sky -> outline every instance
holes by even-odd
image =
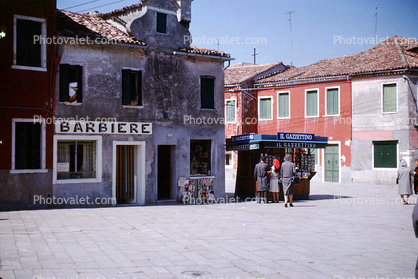
[[[192,20],[190,26],[194,46],[224,51],[230,53],[233,60],[230,65],[242,62],[254,63],[254,47],[256,52],[256,64],[262,64],[280,61],[287,65],[302,66],[309,65],[324,59],[339,57],[368,50],[374,46],[376,41],[381,42],[395,35],[402,37],[418,39],[418,0],[290,0],[193,0],[192,5]],[[69,10],[75,12],[83,12],[94,10],[103,13],[134,4],[139,3],[139,0],[57,0],[57,8]]]

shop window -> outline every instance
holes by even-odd
[[[383,86],[382,99],[383,113],[390,113],[397,112],[397,85],[395,84],[384,84]]]
[[[272,120],[272,98],[270,97],[260,97],[259,100],[259,120]]]
[[[214,83],[215,79],[211,77],[201,77],[201,108],[208,109],[214,109]]]
[[[42,150],[43,132],[41,123],[33,123],[33,120],[29,122],[29,121],[22,122],[18,120],[14,122],[14,158],[13,162],[12,169],[19,170],[26,170],[41,169],[44,167],[42,163],[42,158],[43,154]]]
[[[328,88],[330,89],[326,89],[326,115],[339,115],[339,89],[337,88]]]
[[[160,33],[166,34],[167,32],[167,14],[157,12],[157,32]]]
[[[279,92],[278,95],[278,118],[289,118],[290,116],[290,103],[289,92]]]
[[[318,111],[318,90],[307,90],[306,93],[306,117],[315,117],[319,116]]]
[[[190,145],[190,160],[191,164],[190,169],[191,171],[190,176],[207,176],[211,175],[211,140],[191,140]]]
[[[38,70],[41,68],[46,68],[46,45],[43,43],[46,36],[46,28],[45,19],[15,15],[14,20],[14,49],[15,55],[13,68]],[[43,70],[47,69],[40,69]]]
[[[57,180],[68,179],[96,178],[96,141],[82,140],[58,140],[57,145]]]
[[[315,165],[319,165],[319,154],[318,149],[310,149],[310,154],[315,156],[313,156],[315,159]]]
[[[226,100],[226,123],[235,123],[236,121],[236,100]]]
[[[77,103],[82,103],[83,91],[82,67],[82,66],[78,65],[60,64],[60,93],[59,98],[60,102]]]
[[[129,69],[122,69],[122,105],[127,106],[143,106],[142,89],[142,71],[136,71]]]
[[[374,141],[373,144],[374,164],[374,168],[397,168],[397,141]]]

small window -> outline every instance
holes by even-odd
[[[15,122],[15,128],[14,159],[14,169],[18,170],[27,169],[42,169],[41,145],[42,139],[42,125],[39,123],[35,123],[31,122]]]
[[[236,121],[236,100],[226,100],[226,123],[235,123]]]
[[[201,108],[208,109],[214,109],[214,83],[215,79],[210,77],[201,77]]]
[[[289,92],[285,92],[281,93],[278,93],[278,117],[281,118],[289,118],[290,116],[290,105]]]
[[[319,115],[318,112],[318,91],[316,90],[309,90],[307,91],[306,92],[306,116],[309,117],[316,117]]]
[[[57,180],[68,179],[96,178],[96,141],[80,140],[59,140],[57,143],[58,152],[57,157]]]
[[[122,69],[122,105],[127,106],[143,106],[142,93],[142,71],[136,71],[129,69]]]
[[[374,162],[374,168],[397,168],[397,141],[384,141],[380,142],[376,140],[373,144]]]
[[[166,34],[167,32],[167,14],[157,12],[157,32],[160,33]]]
[[[59,98],[60,102],[78,103],[82,103],[83,91],[82,66],[65,64],[60,64],[60,94]]]
[[[272,98],[270,97],[266,97],[268,98],[259,98],[259,119],[262,120],[272,120]]]
[[[230,151],[225,153],[225,167],[230,168],[234,167],[233,166],[233,152]]]
[[[36,70],[36,68],[46,68],[46,47],[44,43],[46,34],[46,28],[45,19],[15,15],[14,20],[14,29],[15,33],[14,40],[14,50],[15,54],[14,59],[14,68],[25,69],[31,69]]]
[[[383,94],[382,98],[383,102],[383,112],[386,113],[390,113],[397,112],[397,85],[395,84],[384,84],[383,87]]]
[[[191,176],[206,176],[211,175],[211,140],[191,140],[190,143],[190,173]]]
[[[327,107],[326,115],[339,115],[339,89],[337,88],[330,88],[326,90],[326,104],[327,102],[326,109]]]

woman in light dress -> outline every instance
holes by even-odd
[[[275,159],[273,161],[273,166],[271,167],[270,178],[270,187],[269,191],[272,193],[273,197],[273,203],[278,203],[279,201],[279,184],[278,182],[280,173],[279,171],[280,167],[280,163],[279,160]]]

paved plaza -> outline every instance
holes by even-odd
[[[1,262],[0,277],[4,279],[21,278],[87,278],[91,279],[102,278],[280,278],[374,278],[413,278],[418,251],[418,240],[414,235],[411,216],[414,205],[402,205],[395,185],[375,185],[316,183],[311,186],[310,200],[294,201],[294,208],[285,208],[283,203],[258,204],[252,201],[232,201],[226,204],[224,199],[217,199],[218,204],[206,205],[159,204],[154,206],[123,206],[87,209],[65,209],[0,212],[0,240]],[[417,196],[412,196],[409,203],[416,203]]]

